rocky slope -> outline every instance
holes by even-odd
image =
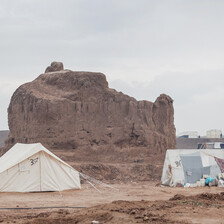
[[[164,94],[160,95],[154,103],[146,101],[139,101],[122,93],[109,88],[104,74],[91,72],[76,72],[68,70],[63,70],[63,64],[55,62],[46,69],[45,73],[41,75],[33,81],[20,86],[13,95],[8,110],[8,118],[10,131],[10,135],[7,141],[8,148],[17,142],[27,143],[40,142],[52,149],[73,149],[85,147],[96,148],[111,145],[118,147],[135,146],[144,146],[157,151],[163,151],[167,148],[175,148],[176,142],[174,120],[173,100],[168,96]]]

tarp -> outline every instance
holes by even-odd
[[[177,149],[171,149],[167,150],[164,163],[162,176],[161,180],[163,185],[176,186],[176,183],[184,183],[182,184],[191,183],[195,183],[201,179],[205,174],[215,178],[221,173],[221,169],[224,168],[224,150],[220,149],[181,149],[183,150]]]
[[[21,192],[44,191],[59,191],[71,189],[81,189],[79,174],[76,170],[52,153],[41,144],[40,143],[30,144],[25,144],[17,143],[7,152],[0,158],[0,191],[5,192]]]

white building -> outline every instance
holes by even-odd
[[[187,132],[182,132],[178,134],[178,137],[191,138],[198,138],[199,135],[197,131],[185,131]]]
[[[206,131],[206,138],[220,138],[222,135],[222,131],[221,130],[213,129],[211,130]]]

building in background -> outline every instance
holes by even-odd
[[[186,131],[188,132],[183,132],[178,135],[177,137],[186,138],[198,138],[199,136],[198,132],[196,131]]]
[[[221,130],[214,129],[206,131],[206,138],[222,138],[222,131]]]
[[[198,143],[198,149],[224,149],[224,142],[205,142],[203,143]]]
[[[7,130],[3,131],[0,131],[0,148],[4,146],[5,145],[5,141],[7,138],[9,134],[9,131]]]
[[[177,134],[176,147],[179,149],[224,149],[224,141],[223,134],[221,130],[213,129],[212,130],[208,130],[206,133],[206,136],[200,136],[197,131],[189,131],[183,132],[178,135]]]

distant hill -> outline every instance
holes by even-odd
[[[4,143],[7,138],[9,134],[9,131],[7,130],[3,130],[5,131],[0,131],[0,148],[4,146]]]

